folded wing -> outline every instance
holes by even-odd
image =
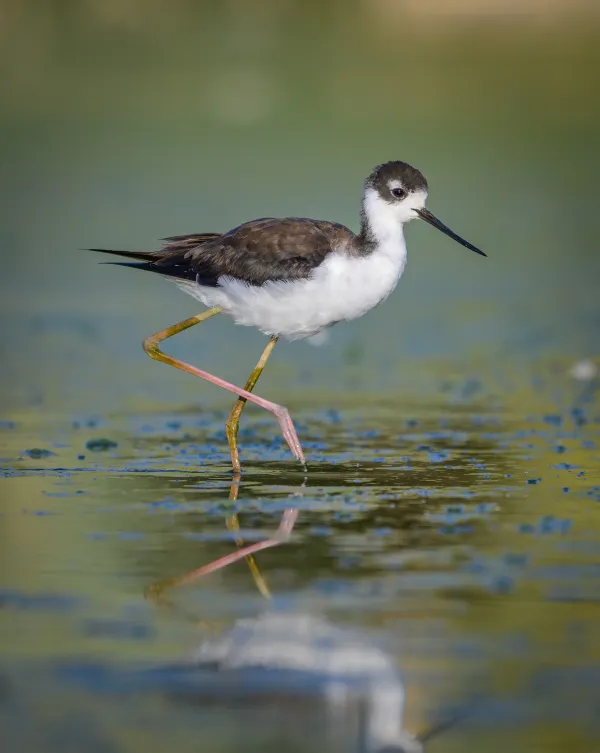
[[[289,280],[306,278],[337,248],[353,241],[355,236],[349,229],[340,224],[304,218],[263,218],[242,225],[222,235],[208,233],[167,237],[161,250],[156,252],[132,252],[98,249],[94,250],[130,258],[134,263],[125,264],[176,278],[196,281],[203,285],[217,286],[219,278],[226,276],[233,277],[252,285],[260,285],[269,280]]]

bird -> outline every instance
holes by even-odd
[[[278,701],[278,714],[284,713],[286,701],[289,696],[296,714],[303,724],[310,723],[311,705],[325,715],[321,733],[325,738],[325,749],[340,749],[344,743],[357,753],[424,753],[424,743],[437,733],[437,725],[415,736],[404,728],[404,718],[406,690],[401,673],[392,657],[360,632],[340,627],[318,614],[269,610],[254,617],[240,619],[228,630],[204,641],[190,656],[185,666],[216,673],[221,679],[228,679],[227,687],[235,689],[239,697],[272,694]],[[214,697],[214,684],[211,688]]]
[[[95,248],[89,250],[128,258],[127,262],[108,262],[157,273],[173,281],[185,292],[200,302],[207,309],[146,338],[143,343],[144,350],[152,358],[204,379],[238,396],[225,425],[234,474],[240,474],[241,468],[237,438],[240,416],[248,401],[271,412],[278,420],[282,434],[294,457],[306,468],[306,459],[288,408],[256,395],[253,390],[280,336],[290,341],[316,336],[337,323],[357,319],[381,303],[392,293],[404,271],[407,254],[403,225],[414,219],[421,219],[476,254],[488,255],[456,234],[425,207],[428,191],[428,182],[419,170],[405,162],[394,160],[376,166],[365,180],[358,233],[337,222],[299,217],[266,217],[246,222],[224,233],[201,233],[166,237],[159,251],[129,251]],[[253,327],[269,337],[267,345],[243,388],[169,355],[158,348],[161,342],[220,313],[228,315],[236,324]]]

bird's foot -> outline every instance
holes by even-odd
[[[277,405],[273,412],[278,419],[283,436],[295,458],[301,462],[304,467],[306,467],[306,460],[291,417],[288,410],[283,406]]]

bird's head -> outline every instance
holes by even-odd
[[[399,227],[413,219],[419,218],[427,222],[465,247],[485,257],[486,254],[456,234],[424,207],[428,194],[428,185],[426,179],[419,170],[402,161],[391,161],[378,166],[372,171],[365,184],[363,210],[370,234],[380,241],[397,233]]]

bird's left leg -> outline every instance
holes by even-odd
[[[226,434],[230,450],[234,474],[240,473],[241,469],[237,444],[237,435],[239,427],[239,420],[247,401],[245,397],[240,396],[236,402],[230,414],[226,423]],[[278,336],[271,336],[256,366],[252,372],[244,388],[248,392],[252,392],[278,340]]]

